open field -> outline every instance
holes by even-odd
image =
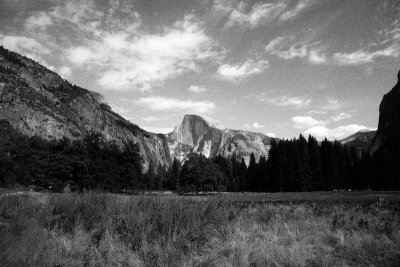
[[[201,196],[126,196],[97,193],[67,194],[18,193],[11,190],[0,190],[0,261],[3,266],[400,266],[400,194],[396,192],[337,192],[250,194],[245,193]]]

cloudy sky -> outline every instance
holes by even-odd
[[[53,70],[74,84],[101,93],[114,110],[141,127],[155,132],[167,132],[181,121],[184,114],[199,114],[216,119],[228,128],[249,130],[289,138],[301,133],[312,134],[319,138],[340,139],[359,130],[377,128],[379,103],[383,95],[394,86],[400,66],[400,1],[396,0],[255,0],[250,1],[224,0],[88,0],[84,1],[52,0],[0,0],[0,44],[9,49],[24,54]]]

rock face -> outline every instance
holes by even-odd
[[[248,164],[250,156],[253,152],[258,160],[261,155],[267,157],[271,138],[261,133],[256,133],[238,130],[230,130],[218,125],[215,121],[195,115],[185,115],[182,123],[174,128],[173,132],[167,134],[167,137],[171,156],[183,162],[190,152],[201,153],[207,157],[212,157],[219,154],[227,157],[234,154],[239,158],[243,157]]]
[[[400,70],[398,76],[398,81],[394,88],[388,93],[384,96],[381,102],[379,110],[380,114],[379,119],[378,129],[370,147],[369,152],[372,155],[377,152],[383,149],[387,149],[394,157],[400,155],[400,88]]]
[[[129,141],[138,142],[143,160],[144,171],[151,164],[155,166],[168,166],[171,162],[167,140],[165,136],[147,132],[113,112],[107,104],[101,102],[102,96],[97,93],[75,86],[64,80],[60,76],[44,67],[34,61],[0,47],[0,119],[7,119],[13,127],[21,132],[30,136],[36,135],[44,139],[59,139],[65,137],[72,139],[81,138],[90,131],[100,132],[107,140],[114,141],[121,147]]]
[[[349,146],[355,146],[356,150],[360,156],[363,152],[367,152],[369,148],[376,133],[376,131],[360,131],[340,141],[341,144],[345,144]]]

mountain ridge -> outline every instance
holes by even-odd
[[[167,134],[160,134],[152,133],[127,120],[112,110],[110,106],[104,102],[101,94],[73,85],[54,72],[41,65],[33,60],[0,47],[0,114],[2,119],[7,119],[14,128],[29,136],[37,135],[45,140],[66,138],[73,139],[80,138],[91,131],[101,132],[107,140],[116,142],[119,147],[123,147],[127,142],[132,141],[139,144],[145,171],[153,164],[155,170],[159,166],[169,167],[174,157],[183,162],[189,153],[201,153],[208,157],[213,157],[217,155],[229,156],[234,155],[239,158],[244,158],[248,164],[251,153],[255,154],[257,161],[261,156],[268,157],[269,145],[272,139],[280,140],[261,133],[226,128],[216,120],[204,115],[186,114],[180,124],[176,126],[172,132]]]
[[[257,133],[240,130],[236,130],[219,127],[219,128],[209,123],[206,119],[198,115],[188,114],[183,117],[182,123],[175,127],[173,131],[166,135],[169,145],[171,155],[181,161],[185,160],[188,154],[193,153],[200,153],[208,157],[213,157],[217,155],[221,155],[227,157],[234,154],[239,158],[244,158],[247,164],[253,152],[258,160],[262,156],[268,157],[269,145],[271,138],[261,133]]]
[[[374,137],[375,137],[376,131],[365,130],[361,130],[341,140],[340,141],[341,144],[355,147],[360,157],[363,152],[367,152],[371,144]]]

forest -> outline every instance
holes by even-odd
[[[151,164],[147,172],[143,172],[139,148],[136,144],[130,143],[122,150],[114,143],[108,142],[98,133],[90,133],[81,140],[69,140],[47,141],[34,136],[30,137],[20,134],[5,120],[0,120],[0,187],[33,186],[37,189],[59,192],[67,187],[74,191],[97,190],[121,193],[131,193],[139,191],[168,190],[179,192],[221,191],[236,192],[299,192],[345,190],[392,190],[400,188],[398,170],[389,151],[378,152],[372,157],[365,153],[360,156],[354,147],[348,147],[337,141],[332,142],[325,139],[321,143],[311,136],[307,139],[303,136],[289,140],[272,140],[268,159],[262,156],[257,163],[255,155],[251,154],[248,166],[243,158],[217,156],[213,158],[207,158],[200,154],[191,154],[182,165],[176,158],[168,169],[159,166],[156,170]]]

